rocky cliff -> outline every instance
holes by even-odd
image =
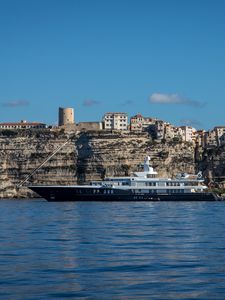
[[[70,136],[69,142],[63,147],[42,167],[30,177],[27,183],[42,184],[62,184],[66,185],[70,184],[87,182],[104,178],[105,176],[120,175],[127,175],[134,171],[141,170],[141,165],[146,155],[151,155],[153,167],[158,171],[160,176],[173,176],[182,171],[193,173],[201,168],[210,179],[222,183],[225,172],[225,149],[221,148],[216,152],[205,152],[200,149],[196,149],[193,145],[188,143],[170,142],[164,143],[153,141],[151,137],[146,133],[138,133],[108,132],[100,131],[75,134],[47,130],[42,131],[30,131],[0,132],[0,198],[30,197],[34,195],[25,187],[17,189],[16,185],[20,182],[31,172],[36,168],[61,145],[63,145]]]
[[[225,188],[225,145],[222,146],[213,148],[210,148],[198,151],[199,156],[197,157],[196,158],[196,162],[198,166],[199,169],[203,171],[204,176],[207,180],[209,185],[210,186],[218,188]]]

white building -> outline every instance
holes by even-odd
[[[173,133],[174,127],[170,123],[160,120],[156,120],[154,125],[153,126],[154,129],[153,130],[156,136],[156,138],[160,140],[170,138],[170,139],[174,137],[174,131]]]
[[[25,120],[21,120],[21,122],[8,122],[0,123],[0,129],[38,129],[47,128],[47,125],[43,123],[37,122],[28,122]]]
[[[188,142],[195,142],[196,138],[196,129],[190,126],[182,126],[180,127],[182,130],[182,137],[183,141]]]
[[[205,143],[206,147],[216,147],[217,145],[217,139],[216,132],[213,128],[213,130],[207,131],[205,134]]]
[[[104,125],[104,129],[107,130],[127,130],[128,122],[128,117],[127,113],[121,113],[119,112],[113,113],[110,112],[105,114],[102,121]]]
[[[225,133],[225,126],[217,126],[213,129],[205,133],[205,142],[206,146],[210,147],[214,147],[219,146],[223,144],[223,138],[222,138]]]
[[[206,131],[202,129],[203,130],[197,130],[196,135],[196,143],[200,146],[204,148],[205,146],[205,141]]]
[[[221,138],[225,133],[225,126],[216,126],[214,129],[216,133],[217,143],[218,146],[222,145],[221,144]]]

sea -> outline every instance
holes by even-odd
[[[70,202],[50,203],[42,199],[31,200],[0,200],[0,299],[24,300],[41,299],[172,299],[225,299],[225,202],[91,202]]]

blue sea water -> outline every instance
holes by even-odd
[[[163,202],[159,203],[143,202],[118,202],[114,203],[98,202],[85,202],[49,203],[44,200],[0,200],[0,299],[7,299],[92,299],[205,299],[225,299],[225,202]]]

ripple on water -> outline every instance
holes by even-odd
[[[224,272],[225,250],[225,238],[224,234],[225,222],[225,203],[176,203],[150,203],[146,202],[114,203],[81,203],[49,203],[41,200],[21,201],[12,201],[6,200],[0,202],[1,210],[0,229],[0,270],[1,274],[0,285],[0,298],[5,299],[97,299],[225,299],[225,279]]]

